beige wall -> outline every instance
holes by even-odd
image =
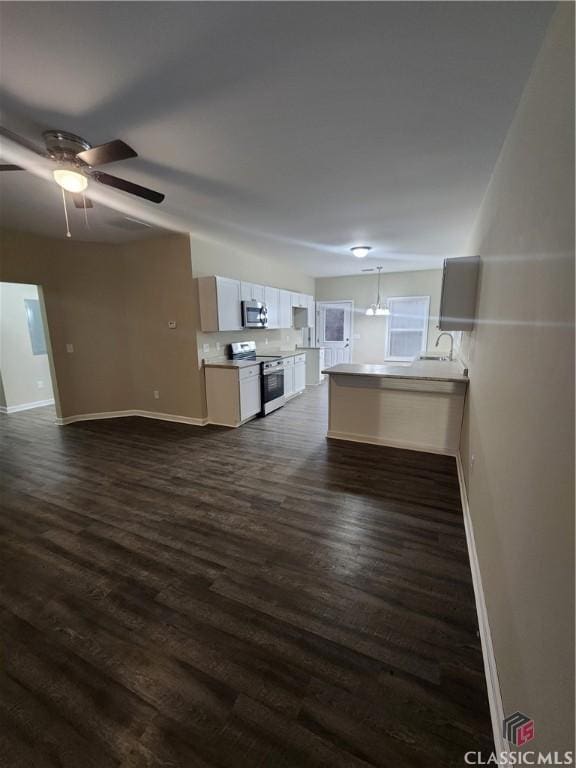
[[[471,380],[461,443],[461,453],[505,712],[520,710],[535,720],[537,738],[529,748],[554,751],[574,743],[574,198],[574,157],[573,6],[563,2],[557,11],[507,137],[480,212],[469,252],[481,254],[481,275],[477,310],[479,319],[477,330],[463,341],[463,351],[469,362]]]
[[[113,246],[101,244],[69,242],[4,230],[0,234],[1,257],[0,264],[0,281],[26,283],[42,285],[55,374],[52,379],[58,411],[65,417],[82,413],[129,409],[130,395],[126,350],[123,296],[123,267]],[[65,347],[69,343],[74,344],[74,354],[68,354]]]
[[[133,408],[201,419],[205,414],[201,373],[198,368],[197,340],[196,336],[198,323],[197,300],[192,274],[189,239],[183,236],[176,235],[122,245],[119,249],[125,269],[125,307],[127,327],[127,343],[128,365],[131,382]],[[176,329],[169,328],[169,321],[176,321]],[[154,390],[159,392],[159,399],[154,398]]]
[[[0,374],[3,386],[4,400],[0,405],[9,408],[41,401],[51,400],[53,395],[48,354],[34,355],[29,332],[25,300],[39,300],[38,289],[36,285],[0,283]]]
[[[376,301],[377,289],[377,273],[371,273],[367,275],[329,278],[317,278],[315,282],[317,300],[354,300],[354,337],[352,351],[353,362],[372,363],[383,363],[385,355],[385,340],[387,321],[385,317],[366,317],[365,310]],[[428,331],[428,349],[438,353],[450,350],[447,338],[442,340],[438,349],[433,348],[439,332],[436,328],[438,317],[442,276],[442,270],[423,270],[419,271],[381,274],[381,299],[385,300],[390,297],[409,296],[430,296],[430,315]]]
[[[218,275],[310,294],[314,294],[314,279],[271,258],[266,258],[241,251],[233,250],[228,246],[214,243],[191,236],[191,248],[194,277]]]
[[[177,235],[126,245],[115,245],[56,240],[3,230],[1,234],[2,259],[0,263],[0,281],[38,283],[43,289],[54,367],[59,416],[65,417],[83,414],[140,409],[202,419],[204,411],[200,373],[197,369],[195,305],[188,236]],[[177,330],[168,330],[168,319],[177,320]],[[75,347],[72,355],[65,351],[69,342]],[[152,398],[155,389],[160,391],[160,400]]]

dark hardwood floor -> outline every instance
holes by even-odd
[[[4,768],[203,768],[405,766],[463,766],[465,751],[491,750],[490,722],[455,465],[452,458],[326,440],[326,386],[308,392],[277,413],[233,431],[132,418],[54,426],[51,408],[1,417],[0,616],[0,765]]]

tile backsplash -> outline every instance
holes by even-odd
[[[198,332],[197,341],[199,361],[227,357],[228,351],[226,346],[233,342],[252,340],[256,342],[257,350],[263,351],[268,350],[291,350],[302,343],[302,331],[291,329],[254,329],[247,331],[238,331],[207,333]],[[208,345],[206,352],[203,345]]]

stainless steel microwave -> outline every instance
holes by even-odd
[[[268,319],[267,306],[263,303],[253,300],[248,300],[246,301],[242,301],[242,322],[244,327],[249,328],[266,328],[268,324]]]

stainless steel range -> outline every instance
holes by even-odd
[[[255,341],[231,343],[229,351],[229,358],[235,360],[253,360],[261,363],[261,396],[262,406],[261,415],[266,415],[283,406],[286,402],[284,382],[284,361],[280,355],[257,356]]]

